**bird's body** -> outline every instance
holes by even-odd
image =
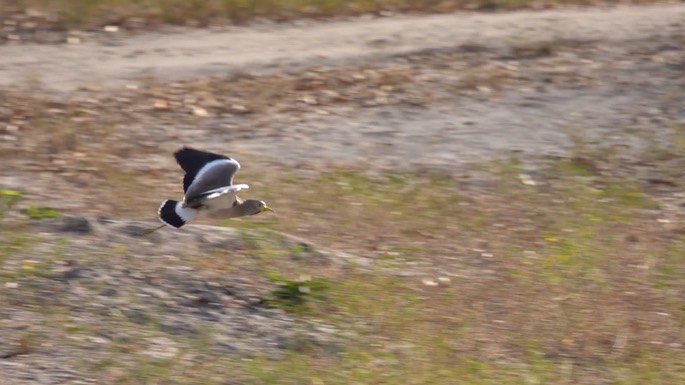
[[[159,217],[164,225],[146,231],[152,232],[166,225],[178,229],[202,213],[206,213],[212,218],[233,218],[257,214],[264,211],[274,211],[262,201],[256,200],[242,200],[235,194],[250,187],[245,184],[233,184],[233,177],[240,168],[240,164],[234,159],[214,153],[184,147],[174,153],[177,162],[186,173],[183,180],[184,194],[184,201],[164,200],[158,211]]]

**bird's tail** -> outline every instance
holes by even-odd
[[[165,200],[160,207],[158,211],[159,217],[162,222],[167,225],[178,229],[194,218],[197,214],[199,210],[188,207],[184,207],[182,203],[174,200]]]

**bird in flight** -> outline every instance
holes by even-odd
[[[145,230],[146,235],[167,226],[179,229],[202,212],[213,218],[233,218],[253,215],[266,211],[274,211],[261,200],[243,200],[235,194],[250,187],[245,184],[233,184],[233,178],[240,168],[240,164],[236,160],[226,156],[187,147],[183,147],[174,153],[176,161],[185,172],[183,180],[184,197],[183,201],[165,200],[159,208],[158,215],[163,225]]]

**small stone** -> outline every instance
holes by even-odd
[[[536,186],[537,184],[530,175],[526,174],[519,174],[519,178],[522,184],[530,186]]]
[[[151,318],[142,310],[138,309],[132,309],[128,310],[125,310],[124,313],[127,319],[134,323],[141,325],[149,322]]]
[[[477,90],[482,93],[486,93],[488,94],[493,92],[492,88],[487,86],[481,85],[480,85],[476,87]]]
[[[302,286],[298,286],[298,290],[300,293],[307,294],[311,293],[311,289],[310,287],[305,285],[300,285]]]
[[[96,336],[92,336],[88,339],[92,342],[98,344],[106,344],[110,342],[109,339],[101,337]]]
[[[99,295],[109,297],[115,296],[118,293],[116,289],[111,287],[104,287],[99,293]]]
[[[212,345],[211,350],[216,353],[225,354],[233,354],[238,351],[240,350],[236,345],[231,342],[227,341],[221,341]]]
[[[194,106],[193,108],[192,106],[192,111],[193,115],[203,117],[205,117],[209,115],[209,112],[205,109],[201,107]]]
[[[92,229],[90,224],[87,218],[81,217],[75,217],[67,216],[61,218],[59,222],[58,229],[59,231],[85,234],[90,233]]]
[[[633,234],[630,234],[625,237],[626,242],[635,243],[639,242],[639,238],[638,236]]]
[[[230,110],[232,113],[241,114],[246,114],[251,112],[251,110],[247,107],[243,105],[237,104],[233,104],[232,106],[231,104]]]
[[[217,304],[222,304],[221,298],[215,293],[211,291],[205,291],[201,293],[200,294],[197,298],[196,304],[204,305]]]
[[[144,287],[140,290],[145,294],[156,298],[163,299],[167,299],[170,297],[169,294],[164,291],[163,290],[151,287]]]
[[[161,331],[174,335],[194,335],[198,333],[198,331],[194,325],[190,322],[185,322],[180,320],[172,319],[165,319],[160,322],[159,327]]]
[[[164,110],[165,109],[169,109],[169,104],[167,101],[163,100],[155,100],[153,104],[153,108],[156,109],[160,109]]]
[[[17,282],[7,282],[6,284],[5,282],[5,287],[9,289],[15,289],[19,286]]]
[[[143,28],[145,24],[145,19],[141,17],[130,17],[124,22],[124,26],[127,28],[137,29],[139,28]]]
[[[168,338],[164,337],[156,337],[147,339],[150,345],[146,350],[142,352],[144,354],[154,358],[161,359],[170,359],[174,357],[178,354],[179,350],[174,341]]]
[[[317,99],[313,96],[309,95],[305,95],[298,99],[301,101],[307,104],[314,105],[318,104],[318,103]]]
[[[93,278],[97,277],[97,273],[91,270],[77,267],[75,267],[64,273],[64,279],[68,281],[76,279]]]

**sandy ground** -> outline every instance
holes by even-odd
[[[107,38],[80,44],[0,47],[0,86],[18,85],[27,80],[39,80],[47,89],[68,90],[81,86],[121,86],[142,73],[168,78],[227,73],[233,71],[288,68],[345,62],[353,60],[378,58],[424,50],[455,47],[466,44],[503,49],[515,42],[545,41],[558,39],[601,40],[609,44],[622,44],[627,41],[682,32],[685,8],[682,4],[638,7],[622,7],[602,9],[567,9],[494,14],[462,13],[428,16],[400,16],[329,23],[301,22],[295,25],[236,27],[216,31],[177,29],[131,37],[113,33]]]
[[[164,80],[241,72],[280,71],[371,63],[385,65],[414,54],[450,52],[454,55],[444,60],[460,61],[459,51],[477,50],[486,54],[480,61],[503,68],[522,80],[498,93],[489,92],[499,84],[475,85],[480,94],[469,98],[456,96],[417,107],[392,105],[360,110],[330,109],[302,120],[273,119],[270,130],[278,135],[260,134],[240,139],[242,153],[269,154],[295,162],[326,160],[391,165],[401,162],[416,165],[447,166],[524,150],[536,155],[562,155],[570,148],[569,132],[581,132],[591,140],[633,141],[619,131],[657,116],[650,129],[667,130],[682,120],[685,97],[682,86],[685,62],[682,45],[685,32],[685,4],[669,4],[652,6],[532,11],[497,14],[460,13],[430,16],[398,16],[329,23],[303,22],[296,25],[237,27],[217,31],[179,29],[128,37],[115,33],[98,40],[79,44],[0,46],[0,86],[23,87],[39,84],[46,90],[67,91],[82,87],[113,90],[151,76]],[[562,51],[533,62],[512,53],[517,47],[575,41],[581,50]],[[215,128],[231,126],[233,122],[214,120],[208,132],[208,143],[192,138],[198,146],[230,140],[235,130]],[[558,85],[548,78],[572,73],[589,81]],[[427,87],[439,89],[442,73],[427,74]],[[536,73],[526,74],[529,67],[538,69]]]

